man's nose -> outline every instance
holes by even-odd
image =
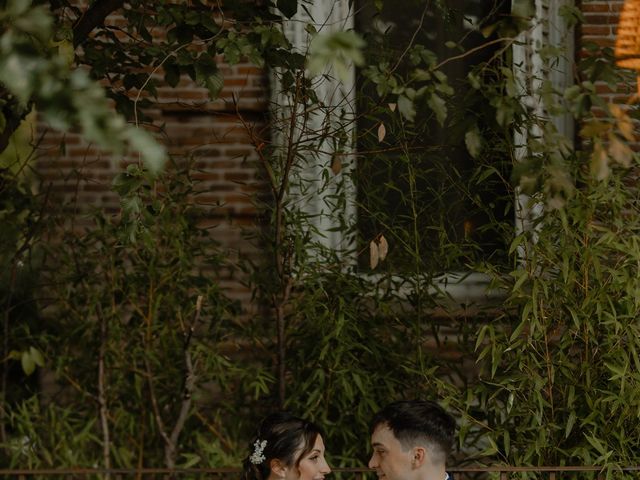
[[[375,455],[376,454],[372,455],[368,463],[368,467],[372,469],[376,468],[377,467],[377,463],[375,460]]]

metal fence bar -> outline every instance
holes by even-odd
[[[172,469],[164,468],[117,468],[107,469],[75,467],[77,468],[13,469],[6,469],[0,468],[0,476],[10,476],[19,480],[28,480],[28,477],[38,475],[43,476],[70,475],[84,477],[92,476],[125,475],[169,475],[173,476],[190,475],[215,475],[222,476],[237,475],[242,471],[238,468],[190,468],[186,469],[176,468]],[[500,466],[473,466],[469,467],[451,467],[446,470],[454,474],[465,474],[498,473],[501,480],[508,480],[510,473],[521,473],[525,472],[538,473],[549,473],[549,480],[557,480],[558,473],[602,472],[604,467],[598,466],[540,466],[536,467]],[[337,467],[332,470],[337,473],[353,473],[356,480],[364,480],[366,473],[372,474],[373,470],[365,468],[341,468]],[[640,472],[640,465],[622,467],[616,470],[620,472]]]

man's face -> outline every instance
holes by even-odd
[[[388,424],[380,424],[375,429],[372,435],[371,440],[373,452],[368,464],[369,468],[375,469],[377,475],[380,480],[407,480],[411,479],[413,454],[411,449],[404,450],[401,444],[387,425]]]

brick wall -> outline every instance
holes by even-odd
[[[596,44],[602,48],[607,48],[613,50],[615,46],[617,23],[625,0],[582,0],[580,8],[585,18],[585,22],[579,29],[578,44],[583,46],[589,43]],[[619,85],[617,90],[613,91],[603,83],[596,85],[597,92],[610,102],[621,103],[626,103],[636,90],[635,76],[629,71],[628,81]],[[578,53],[583,56],[588,54],[583,49]]]
[[[238,116],[259,129],[265,127],[268,101],[268,78],[265,72],[248,63],[243,63],[230,67],[222,64],[221,70],[224,76],[224,88],[219,99],[212,102],[208,101],[206,90],[195,85],[185,76],[176,88],[162,87],[158,89],[159,107],[147,112],[159,134],[168,147],[170,153],[177,158],[193,156],[198,172],[195,176],[207,191],[199,200],[204,203],[221,205],[212,217],[216,239],[233,251],[250,248],[243,240],[239,227],[250,227],[255,219],[250,196],[262,188],[255,165],[256,156]],[[36,166],[47,184],[51,186],[53,197],[65,206],[68,212],[84,212],[90,207],[100,206],[115,213],[118,209],[117,197],[110,191],[110,183],[126,162],[83,142],[78,135],[71,133],[45,132]],[[618,16],[623,4],[623,0],[582,0],[580,7],[587,21],[576,33],[579,55],[585,55],[579,48],[586,42],[594,42],[603,47],[613,47]],[[248,293],[229,277],[222,281],[241,299],[247,298]],[[603,85],[599,85],[600,92],[612,100],[620,102],[627,100],[625,94],[611,92]],[[628,85],[628,91],[635,91],[635,85]]]
[[[231,67],[222,63],[220,70],[224,77],[224,87],[219,98],[209,102],[206,89],[195,85],[187,76],[183,77],[176,88],[158,87],[158,106],[144,112],[153,122],[148,126],[167,147],[170,154],[177,162],[192,157],[195,171],[193,177],[199,182],[198,189],[207,191],[196,199],[200,203],[216,207],[211,209],[210,221],[215,239],[228,249],[231,258],[236,257],[239,249],[250,250],[250,246],[244,239],[241,228],[250,228],[254,223],[255,210],[250,198],[262,188],[256,167],[256,156],[243,123],[258,129],[265,128],[268,102],[268,85],[266,72],[248,63],[241,63]],[[42,140],[38,148],[36,167],[43,180],[43,188],[50,188],[52,201],[62,207],[64,213],[76,216],[75,227],[83,225],[83,214],[97,206],[115,214],[119,209],[118,196],[109,188],[114,177],[134,158],[117,158],[83,141],[79,134],[50,131],[45,124],[39,124]],[[241,300],[248,299],[249,292],[229,275],[221,279],[223,286],[230,289],[232,296]]]

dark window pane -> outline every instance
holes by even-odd
[[[445,103],[449,115],[441,126],[427,98],[416,101],[416,120],[412,124],[403,119],[397,109],[392,112],[388,104],[396,101],[397,92],[390,92],[381,98],[370,75],[359,73],[357,87],[358,135],[357,146],[360,153],[356,173],[360,262],[361,267],[368,265],[368,243],[382,233],[391,245],[387,266],[397,271],[414,271],[417,265],[432,272],[460,269],[479,261],[505,261],[504,250],[512,215],[512,197],[507,184],[511,162],[503,142],[511,135],[496,125],[494,109],[479,90],[470,89],[467,77],[469,72],[491,59],[499,64],[502,60],[501,43],[477,49],[493,39],[491,25],[509,14],[509,1],[447,1],[444,8],[426,7],[437,3],[420,0],[397,0],[385,3],[382,12],[377,12],[372,2],[357,2],[356,28],[367,37],[370,62],[386,61],[396,84],[403,85],[417,68],[428,71],[429,65],[457,55],[462,57],[446,63],[443,69],[453,90],[438,93]],[[484,143],[482,155],[472,159],[465,146],[465,133],[476,124]],[[476,72],[479,77],[488,82],[497,75],[495,68],[486,68]],[[381,122],[385,125],[386,135],[381,143],[378,137],[378,129]],[[495,170],[485,178],[483,174],[489,166]],[[411,86],[418,90],[421,82],[413,82]]]

